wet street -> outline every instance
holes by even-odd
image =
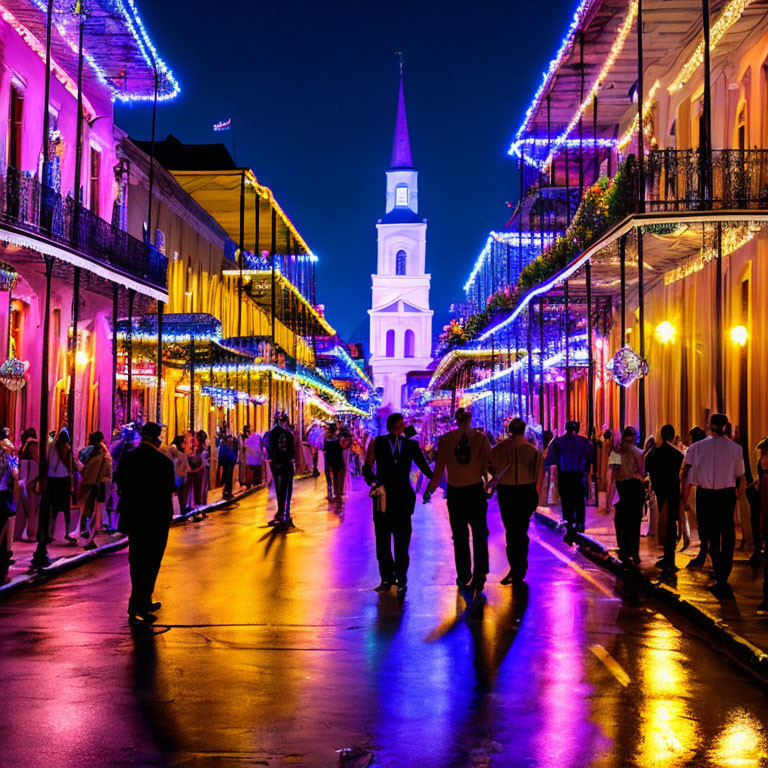
[[[0,604],[0,683],[3,701],[0,765],[18,768],[80,766],[336,766],[338,749],[349,747],[372,751],[377,766],[534,766],[538,768],[702,766],[758,767],[768,759],[768,700],[766,690],[686,628],[669,622],[653,604],[626,605],[617,597],[613,578],[564,546],[552,532],[533,524],[528,588],[516,593],[497,583],[506,572],[501,527],[495,505],[489,511],[492,571],[484,602],[468,607],[457,591],[447,515],[442,497],[416,509],[409,588],[405,601],[371,591],[378,581],[367,490],[359,479],[342,515],[324,502],[324,481],[298,481],[294,509],[297,529],[287,534],[265,527],[273,504],[263,491],[201,523],[173,530],[155,596],[163,604],[156,627],[130,632],[125,611],[128,588],[127,553],[121,551]]]

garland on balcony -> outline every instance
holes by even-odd
[[[592,244],[608,230],[634,210],[635,196],[635,170],[634,158],[630,157],[625,163],[621,164],[613,178],[601,177],[590,187],[586,189],[581,203],[565,234],[559,237],[521,271],[517,285],[504,287],[488,297],[485,309],[467,317],[462,321],[452,319],[439,336],[438,353],[443,354],[451,349],[465,345],[475,339],[499,313],[511,310],[516,306],[519,297],[531,288],[560,271],[575,257]]]

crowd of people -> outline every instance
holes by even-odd
[[[748,454],[725,414],[713,414],[706,430],[696,427],[682,441],[671,424],[661,427],[658,443],[652,437],[641,450],[636,429],[628,425],[618,436],[608,429],[600,442],[581,436],[579,422],[567,421],[564,434],[557,437],[545,431],[540,437],[520,418],[510,419],[505,437],[496,444],[484,430],[472,427],[470,411],[460,408],[455,413],[456,428],[440,437],[433,468],[399,413],[388,416],[387,433],[369,442],[363,473],[371,488],[376,549],[381,580],[376,589],[406,591],[411,521],[417,495],[410,478],[414,463],[427,483],[425,503],[447,475],[446,497],[459,587],[482,592],[489,570],[487,513],[488,501],[495,491],[505,532],[508,571],[500,583],[517,586],[524,580],[528,565],[528,525],[538,505],[560,503],[565,542],[571,545],[584,530],[587,500],[599,506],[601,491],[605,493],[605,512],[613,510],[618,556],[628,572],[640,566],[641,527],[644,517],[657,533],[664,552],[655,564],[665,578],[677,572],[675,556],[680,541],[684,552],[691,543],[691,518],[698,532],[699,552],[686,567],[703,568],[710,557],[713,577],[708,589],[720,599],[732,596],[728,583],[733,564],[737,523],[746,517],[755,548],[749,564],[764,567],[764,599],[757,614],[768,615],[768,558],[763,559],[762,546],[768,532],[768,437],[757,445],[757,477],[753,479]]]

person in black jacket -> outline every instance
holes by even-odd
[[[662,444],[653,448],[646,458],[645,465],[646,472],[649,476],[660,512],[666,512],[666,525],[664,537],[664,555],[655,565],[670,574],[678,570],[675,563],[675,553],[677,538],[677,529],[681,500],[681,486],[680,473],[684,459],[683,454],[673,446],[676,432],[673,426],[666,424],[661,429]]]
[[[270,468],[273,476],[275,492],[277,503],[277,512],[268,525],[279,525],[284,524],[289,526],[293,524],[290,512],[294,473],[295,445],[295,438],[290,428],[288,414],[282,413],[274,427],[267,434],[267,451],[270,462]]]
[[[140,445],[121,456],[116,473],[116,480],[120,496],[118,506],[120,531],[128,534],[130,575],[132,588],[128,606],[130,622],[142,621],[149,623],[156,619],[153,612],[161,607],[160,602],[152,602],[152,595],[167,542],[169,529],[173,514],[172,496],[176,488],[174,462],[159,450],[162,426],[149,422],[142,427]]]
[[[411,467],[414,462],[424,475],[431,480],[433,474],[417,442],[404,437],[405,424],[401,413],[393,413],[388,416],[386,423],[388,434],[377,437],[369,443],[363,474],[367,484],[384,488],[384,510],[379,502],[381,496],[375,498],[373,518],[376,541],[376,553],[379,566],[381,582],[375,591],[387,591],[395,582],[400,595],[405,594],[409,561],[409,545],[412,531],[411,518],[414,511],[416,496],[410,482]],[[394,558],[391,550],[394,542]]]

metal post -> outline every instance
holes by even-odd
[[[587,385],[587,435],[592,442],[594,448],[596,444],[594,377],[593,335],[592,276],[591,261],[586,261],[586,272],[587,334],[588,368]],[[594,462],[592,475],[596,505],[599,506],[599,494],[597,470],[597,466]],[[592,453],[596,457],[596,450]]]
[[[623,235],[619,240],[620,280],[620,348],[625,347],[626,333],[626,235]],[[619,384],[619,417],[620,429],[623,430],[625,426],[626,414],[626,391],[624,387]]]
[[[276,311],[277,307],[276,300],[276,275],[275,271],[276,253],[276,210],[272,206],[271,213],[271,237],[270,244],[271,266],[271,357],[274,358],[275,346],[275,331]],[[273,415],[273,378],[271,370],[269,376],[269,426],[271,427]],[[271,358],[270,362],[274,362]]]
[[[237,334],[239,340],[242,334],[242,304],[243,282],[244,259],[245,215],[245,183],[246,175],[244,170],[241,175],[239,223],[239,250],[240,254],[239,261],[238,292]]]
[[[528,304],[528,318],[526,344],[527,360],[527,384],[528,388],[526,401],[527,409],[527,415],[529,419],[533,419],[533,401],[534,379],[532,355],[532,335],[533,313],[533,301]]]
[[[190,340],[190,381],[189,404],[189,427],[190,431],[195,432],[195,340],[193,335]]]
[[[75,418],[76,379],[77,369],[76,359],[78,340],[79,308],[80,276],[80,267],[74,267],[73,293],[71,313],[72,325],[72,336],[70,343],[69,373],[70,377],[67,405],[67,423],[73,448],[75,444],[75,432],[74,428]]]
[[[520,158],[519,165],[519,182],[520,186],[519,193],[518,240],[518,273],[522,268],[522,261],[523,257],[522,252],[523,211],[524,185],[524,169],[525,167],[522,158]],[[477,303],[481,309],[482,307],[482,296],[481,301]]]
[[[594,177],[595,181],[599,178],[600,168],[600,164],[598,154],[597,138],[598,128],[598,98],[596,93],[593,98],[593,144],[594,166]]]
[[[163,324],[164,302],[158,300],[157,309],[157,334],[156,367],[156,386],[157,390],[156,413],[156,421],[158,424],[162,423],[162,371],[163,329]]]
[[[570,400],[570,323],[569,281],[564,281],[564,315],[565,331],[564,335],[565,351],[565,418],[566,422],[570,420],[571,413]]]
[[[583,199],[584,185],[583,143],[583,113],[579,118],[578,124],[579,144],[579,203]],[[584,56],[584,36],[583,31],[580,31],[579,38],[579,56],[580,78],[580,103],[583,103],[584,97],[584,81],[585,77]]]
[[[114,432],[116,425],[116,408],[117,386],[118,348],[117,330],[119,309],[119,285],[114,282],[113,287],[112,335],[112,355],[113,359],[112,370],[111,395],[111,432]]]
[[[641,358],[645,359],[645,318],[644,295],[644,282],[643,227],[638,227],[637,233],[638,284],[637,288],[639,313],[638,318],[639,348],[638,353]],[[641,377],[638,381],[638,431],[641,442],[644,446],[646,434],[645,378]]]
[[[39,469],[42,476],[47,473],[48,461],[47,449],[48,445],[49,372],[50,316],[51,283],[54,260],[53,256],[44,256],[45,264],[45,293],[43,311],[42,348],[40,378],[40,422],[39,445]],[[47,548],[50,520],[50,504],[41,504],[38,524],[37,545],[31,564],[33,568],[39,569],[50,565]]]
[[[637,19],[637,58],[638,72],[637,85],[638,107],[638,211],[642,213],[645,209],[645,184],[644,151],[644,122],[643,109],[644,91],[643,68],[643,31],[642,0],[638,0]]]
[[[43,205],[42,211],[47,211],[47,203],[45,192],[47,182],[49,166],[48,148],[50,129],[50,116],[49,111],[50,103],[51,56],[52,34],[52,21],[54,0],[48,0],[46,12],[46,34],[45,67],[44,102],[42,149],[43,155],[41,185]],[[47,222],[47,214],[43,220]],[[43,434],[40,438],[42,446]]]
[[[547,95],[547,155],[551,154],[551,113],[550,92]],[[554,187],[556,182],[555,171],[555,162],[553,157],[550,166],[550,185]]]
[[[152,238],[151,234],[152,228],[153,195],[154,179],[154,168],[156,125],[159,80],[156,63],[153,55],[152,57],[152,63],[154,75],[154,92],[152,116],[151,128],[150,151],[150,158],[148,176],[148,205],[147,222],[146,243],[152,245]]]
[[[132,422],[132,326],[134,302],[136,291],[129,288],[128,295],[128,327],[126,340],[127,342],[127,388],[126,423]]]
[[[543,430],[544,422],[544,359],[545,329],[544,325],[545,317],[545,307],[544,298],[542,295],[539,299],[539,370],[540,374],[539,389],[538,393],[539,397],[539,421]]]
[[[492,435],[496,435],[496,384],[494,376],[495,370],[495,336],[491,336],[491,378],[492,400]]]
[[[73,241],[77,242],[76,235],[78,231],[77,225],[82,201],[81,188],[82,172],[83,134],[83,95],[82,91],[84,59],[84,32],[85,10],[82,0],[77,0],[76,11],[79,17],[78,22],[78,54],[76,136],[74,188],[73,195],[75,201],[74,212],[74,224]]]
[[[715,281],[715,309],[716,319],[715,342],[715,376],[717,409],[719,413],[724,413],[723,358],[723,338],[724,334],[723,321],[723,280],[722,257],[722,224],[718,221],[715,234],[716,242]]]
[[[570,196],[570,176],[569,157],[568,146],[566,137],[564,152],[565,172],[566,209],[566,227],[570,226],[571,219]]]
[[[709,0],[702,0],[702,18],[704,49],[703,56],[703,76],[704,80],[703,97],[703,110],[700,141],[700,155],[702,168],[701,177],[703,188],[703,201],[706,208],[710,208],[712,204],[713,193],[712,182],[712,149],[711,126],[711,85]]]

